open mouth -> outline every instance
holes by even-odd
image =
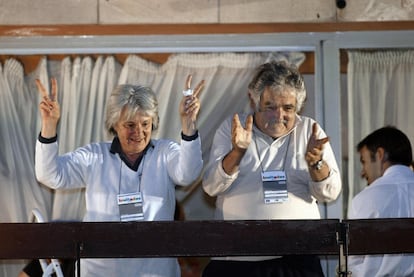
[[[142,138],[128,138],[128,143],[140,143],[144,141],[144,139]]]

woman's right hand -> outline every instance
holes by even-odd
[[[40,81],[41,80],[36,79],[37,88],[42,97],[42,99],[39,105],[40,112],[42,120],[42,128],[41,133],[42,137],[47,138],[51,138],[56,136],[57,125],[60,118],[60,106],[57,100],[57,93],[58,89],[57,86],[57,82],[55,78],[51,78],[51,87],[52,89],[49,97],[49,93],[44,86]]]

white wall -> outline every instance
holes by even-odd
[[[200,23],[264,23],[287,22],[327,22],[360,21],[414,20],[414,0],[346,0],[346,7],[342,9],[337,9],[335,0],[184,0],[159,0],[155,1],[141,0],[9,0],[0,0],[0,25],[42,25],[65,24],[142,24],[155,23],[172,24],[183,23],[187,24]]]

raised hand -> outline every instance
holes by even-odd
[[[315,165],[318,161],[322,160],[322,159],[324,144],[328,142],[329,141],[329,137],[319,139],[318,140],[316,135],[318,130],[318,126],[315,122],[312,127],[312,132],[311,136],[308,141],[307,148],[305,156],[305,159],[310,167]]]
[[[224,158],[222,164],[223,170],[228,174],[232,174],[238,170],[241,161],[246,152],[247,149],[251,142],[252,138],[253,117],[254,116],[250,115],[246,118],[245,127],[243,127],[237,114],[233,115],[231,135],[232,149],[227,154]]]
[[[189,93],[189,95],[184,95],[181,100],[179,108],[179,112],[182,124],[182,130],[184,134],[189,136],[193,135],[196,131],[196,121],[200,108],[201,104],[200,103],[199,96],[206,82],[203,80],[197,84],[197,86],[193,89],[190,95],[191,87],[192,75],[188,75],[187,79],[185,84],[184,91]]]
[[[250,144],[252,139],[252,135],[253,117],[254,116],[250,115],[246,118],[245,129],[240,122],[239,116],[236,113],[233,117],[232,124],[232,141],[233,149],[237,151],[245,152],[248,147]]]
[[[39,105],[40,112],[42,120],[42,128],[41,132],[42,136],[47,138],[52,137],[56,135],[57,124],[60,118],[60,106],[57,100],[58,89],[57,86],[57,82],[55,78],[51,78],[51,91],[50,96],[44,85],[39,81],[41,80],[36,79],[37,88],[42,97],[42,99]]]

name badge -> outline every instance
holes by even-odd
[[[286,175],[285,171],[277,170],[275,171],[268,171],[262,172],[262,178],[264,197],[264,204],[280,203],[284,202],[288,200],[287,181]]]
[[[144,220],[143,208],[143,204],[142,193],[138,192],[139,193],[119,194],[117,197],[117,201],[119,208],[120,216],[120,220],[124,222],[129,221],[140,221]]]

